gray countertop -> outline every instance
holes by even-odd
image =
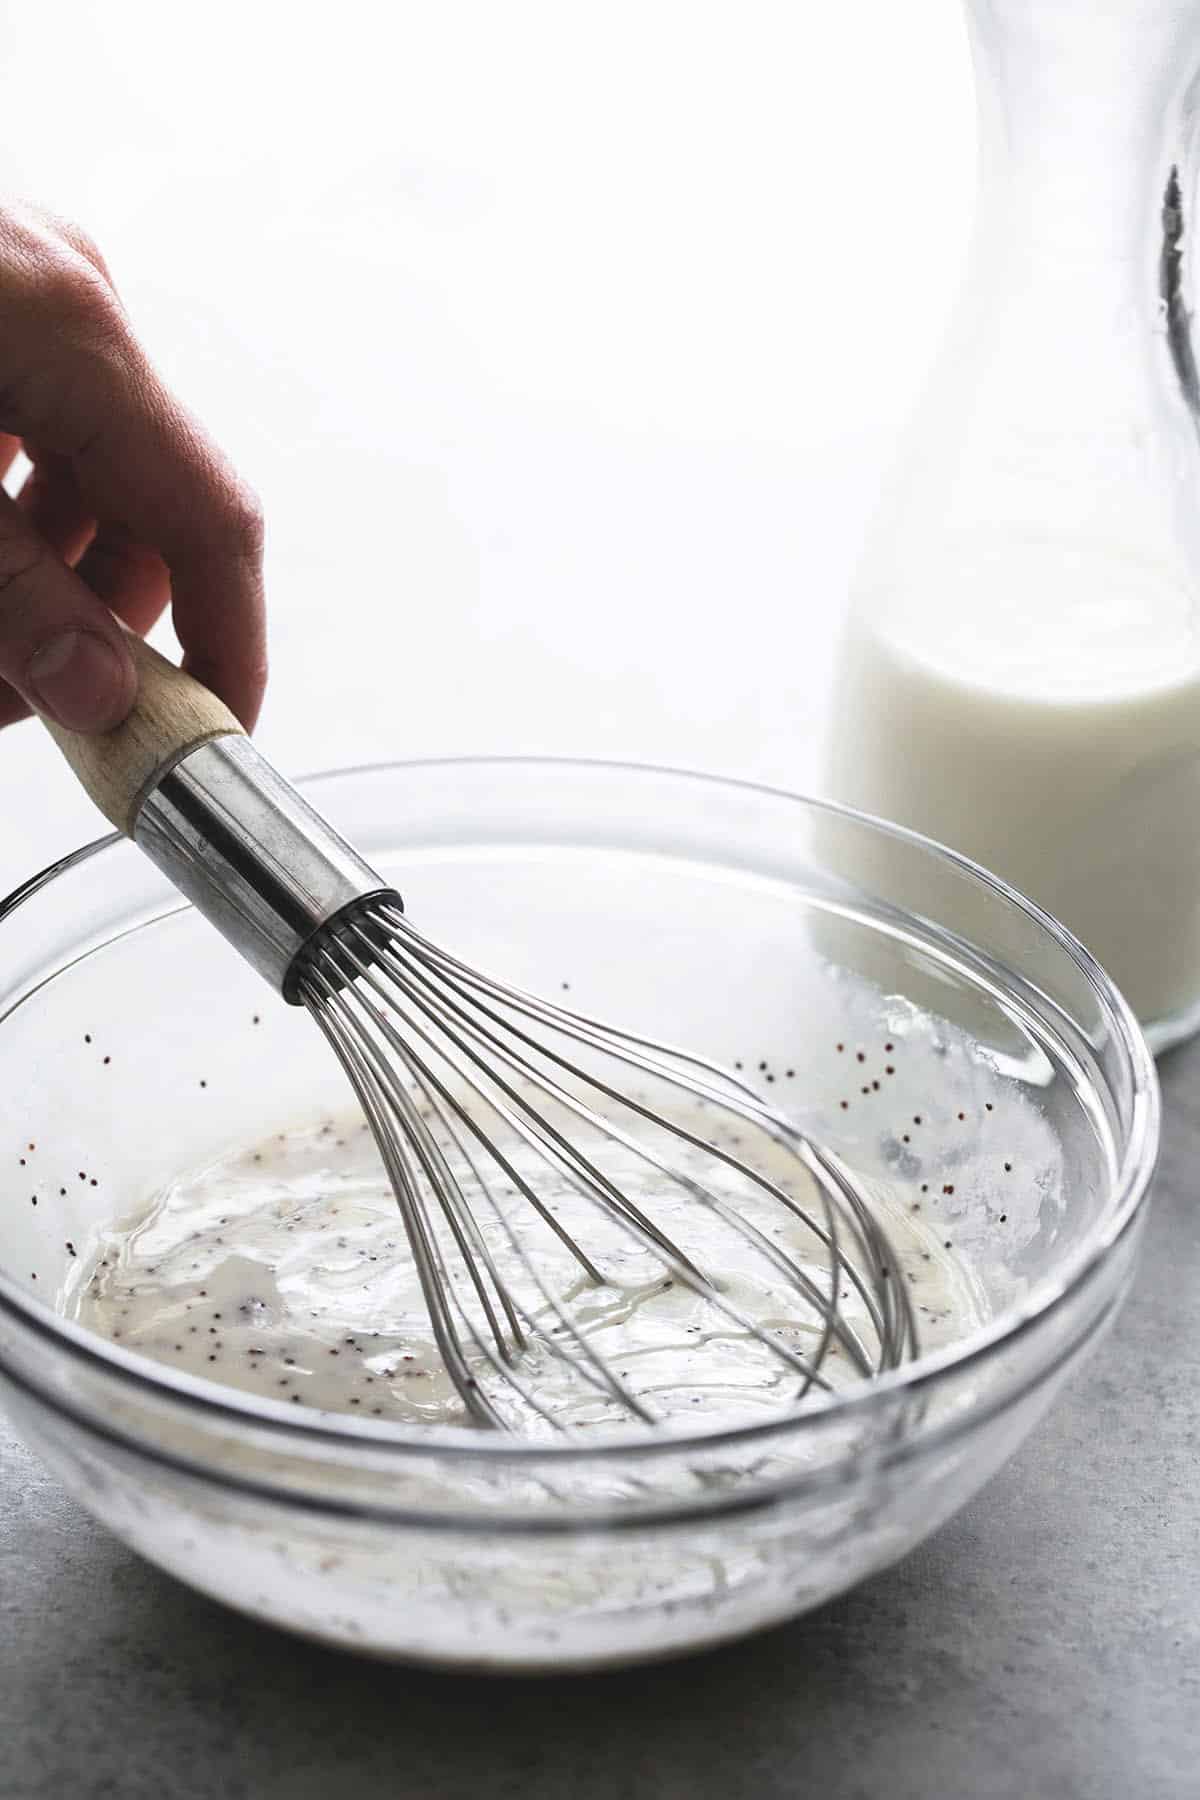
[[[345,1796],[460,1800],[659,1800],[820,1795],[822,1800],[993,1800],[1157,1800],[1200,1792],[1200,1044],[1163,1064],[1167,1117],[1164,1157],[1139,1283],[1112,1336],[1031,1442],[968,1510],[902,1564],[805,1620],[697,1659],[630,1673],[537,1682],[459,1678],[354,1661],[274,1634],[190,1593],[106,1537],[0,1426],[0,1795],[6,1800],[112,1795],[122,1800]]]

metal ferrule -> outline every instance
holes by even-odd
[[[204,742],[173,765],[144,797],[134,823],[134,840],[176,887],[289,1002],[298,1003],[298,976],[314,943],[373,898],[385,895],[397,903],[399,897],[242,735],[229,735]]]

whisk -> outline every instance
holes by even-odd
[[[306,1008],[334,1051],[362,1107],[399,1208],[437,1351],[468,1416],[480,1425],[512,1430],[531,1414],[561,1430],[558,1408],[543,1397],[543,1373],[563,1375],[607,1417],[657,1424],[656,1400],[606,1348],[594,1298],[600,1293],[679,1289],[703,1303],[708,1339],[733,1339],[770,1371],[772,1391],[790,1406],[834,1385],[833,1362],[868,1380],[918,1354],[916,1320],[876,1208],[848,1169],[726,1067],[523,991],[469,966],[421,934],[406,917],[401,898],[258,753],[220,701],[138,640],[139,702],[121,728],[93,739],[50,728],[92,799],[289,1003]],[[727,1270],[748,1254],[771,1290],[772,1318],[740,1301]]]

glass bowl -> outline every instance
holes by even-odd
[[[0,1396],[17,1429],[86,1508],[138,1551],[202,1591],[301,1634],[380,1655],[486,1669],[579,1669],[693,1650],[804,1611],[908,1551],[973,1494],[1016,1447],[1113,1318],[1131,1279],[1157,1145],[1159,1103],[1151,1059],[1128,1009],[1102,972],[1064,931],[986,873],[917,837],[849,812],[757,787],[667,771],[594,763],[470,760],[396,765],[327,775],[304,784],[311,798],[405,895],[413,921],[474,962],[637,1027],[726,1061],[781,1071],[771,1096],[859,1169],[909,1183],[970,1264],[990,1314],[984,1326],[906,1369],[799,1414],[680,1438],[629,1430],[574,1444],[535,1445],[468,1429],[416,1430],[268,1402],[162,1368],[63,1319],[54,1306],[76,1255],[172,1177],[345,1101],[339,1072],[311,1022],[274,997],[129,844],[107,838],[31,880],[0,908],[0,1167]],[[888,1044],[904,1052],[926,1086],[919,1144],[887,1091],[858,1080]],[[968,1119],[954,1098],[987,1082],[1006,1106]],[[1020,1119],[1021,1164],[992,1121]]]

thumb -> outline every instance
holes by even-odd
[[[101,732],[117,726],[127,715],[136,696],[137,678],[121,629],[109,610],[76,574],[67,567],[31,527],[27,517],[8,495],[0,493],[0,677],[18,691],[32,708],[67,729],[83,733]]]

